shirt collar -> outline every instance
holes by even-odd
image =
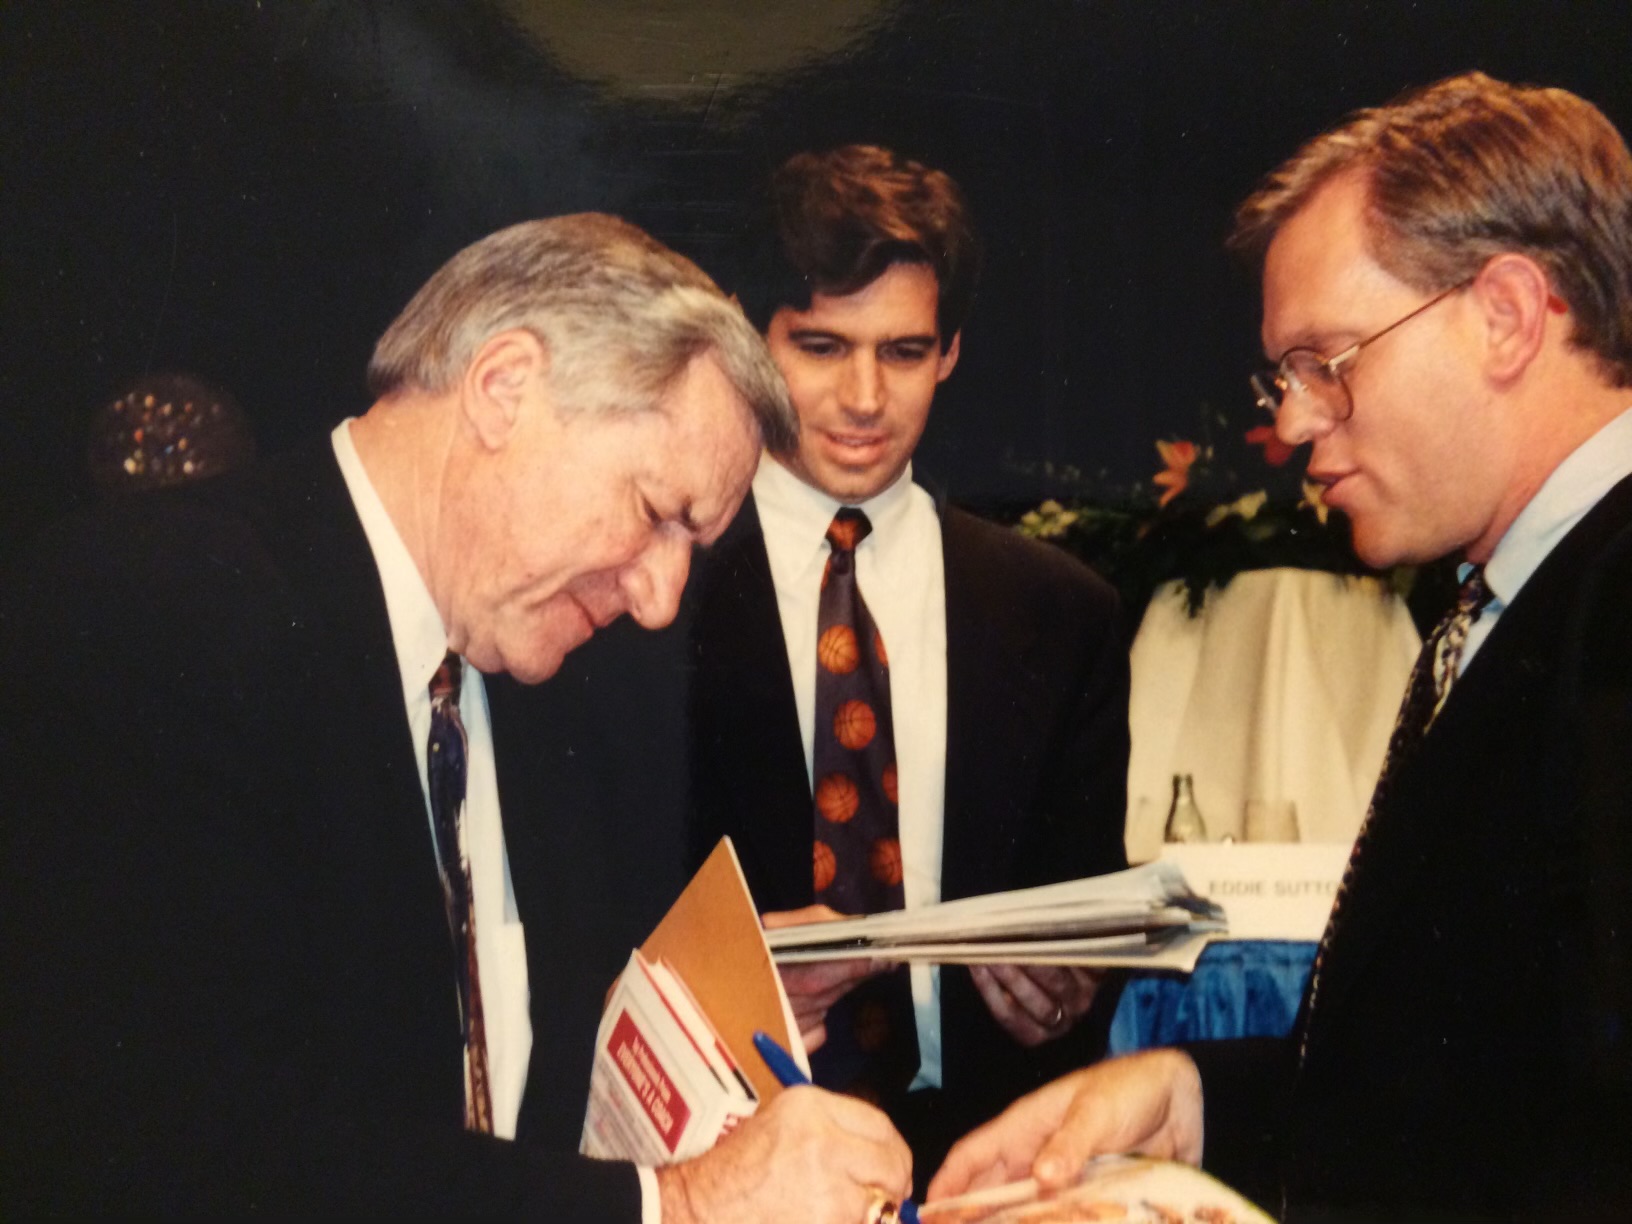
[[[1516,518],[1498,544],[1485,568],[1485,579],[1499,606],[1509,605],[1548,554],[1613,486],[1632,472],[1632,409],[1628,409],[1607,423],[1559,464]],[[1458,573],[1464,577],[1471,566],[1461,565]]]
[[[428,699],[428,684],[447,652],[446,630],[431,595],[367,473],[350,437],[350,419],[341,422],[331,434],[331,443],[345,483],[364,530],[380,576],[406,702]]]
[[[908,514],[912,489],[912,471],[910,461],[897,480],[871,498],[859,503],[842,502],[802,480],[767,452],[763,453],[752,486],[766,544],[774,565],[796,575],[822,565],[829,552],[825,535],[837,510],[850,504],[866,513],[873,530],[858,548],[877,552],[881,572],[889,573],[892,552],[900,535],[899,526]]]

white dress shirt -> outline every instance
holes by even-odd
[[[1497,545],[1485,567],[1485,579],[1493,597],[1470,628],[1459,663],[1459,677],[1489,635],[1501,613],[1553,549],[1614,486],[1632,472],[1632,409],[1627,409],[1599,430],[1557,466],[1512,524]],[[1459,566],[1459,577],[1465,577],[1471,565]]]
[[[910,466],[891,486],[859,506],[873,527],[856,551],[856,583],[887,647],[899,790],[899,820],[905,905],[910,908],[940,900],[947,722],[946,622],[944,570],[940,523],[930,494],[912,482]],[[768,455],[762,456],[753,487],[781,619],[809,778],[813,759],[817,624],[821,574],[830,550],[824,534],[842,503],[804,482]],[[912,1087],[940,1086],[939,969],[915,964],[911,976],[921,1063]]]
[[[465,665],[458,706],[468,741],[464,833],[470,866],[495,1135],[513,1140],[529,1063],[532,1037],[524,937],[512,890],[497,793],[492,735],[481,672]],[[346,420],[331,435],[334,452],[368,540],[383,587],[427,817],[426,852],[434,862],[435,846],[427,776],[427,753],[431,716],[429,683],[447,653],[446,630],[429,591],[378,496],[354,448]],[[458,990],[450,978],[449,991]]]
[[[499,1138],[514,1139],[531,1052],[530,1000],[524,934],[515,901],[500,813],[491,725],[481,672],[467,664],[463,669],[459,708],[467,739],[467,778],[463,824],[471,875],[494,1132]],[[434,819],[430,807],[427,757],[431,715],[429,684],[447,652],[446,630],[432,598],[368,476],[351,441],[348,418],[331,433],[332,447],[380,573],[427,816],[427,854],[435,855]],[[642,1191],[642,1224],[661,1224],[660,1192],[653,1169],[636,1167]]]

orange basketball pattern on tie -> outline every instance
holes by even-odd
[[[814,715],[810,745],[815,811],[813,818],[815,899],[845,913],[870,914],[902,909],[904,903],[903,866],[899,832],[896,755],[888,662],[881,633],[858,586],[857,551],[871,536],[871,524],[859,507],[839,507],[824,537],[830,550],[818,602]],[[813,1078],[820,1086],[877,1101],[906,1090],[920,1064],[910,982],[904,965],[855,985],[826,1013],[828,1040],[812,1057]]]
[[[816,892],[821,892],[832,884],[836,871],[836,857],[832,847],[817,839],[814,843],[814,884]]]
[[[830,627],[819,638],[817,650],[819,664],[830,673],[837,675],[847,675],[854,671],[860,661],[860,649],[854,630],[848,625],[839,624]]]
[[[852,778],[840,773],[824,776],[817,785],[814,796],[817,810],[824,819],[837,824],[846,823],[854,817],[859,808],[860,798],[858,789]]]
[[[870,867],[874,877],[881,883],[892,888],[901,883],[903,876],[900,844],[898,839],[880,839],[873,844],[870,854]]]
[[[859,1048],[869,1053],[882,1049],[890,1036],[890,1019],[888,1009],[877,1001],[867,1001],[857,1008],[853,1028]]]
[[[851,700],[843,703],[835,712],[833,720],[833,733],[836,740],[844,747],[852,751],[861,751],[873,740],[878,721],[870,704],[860,700]]]

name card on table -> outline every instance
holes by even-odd
[[[1347,843],[1204,843],[1164,844],[1160,857],[1178,866],[1192,890],[1222,905],[1228,915],[1228,939],[1318,941],[1322,936],[1352,847]]]

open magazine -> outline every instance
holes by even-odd
[[[1191,971],[1207,943],[1225,933],[1227,925],[1223,908],[1191,890],[1177,865],[1158,861],[1120,872],[861,917],[783,927],[765,934],[778,964],[864,957],[896,961],[925,961],[942,964],[1019,963]]]
[[[1108,1156],[1089,1161],[1077,1183],[1054,1193],[1043,1193],[1031,1179],[923,1204],[917,1209],[921,1224],[1076,1224],[1088,1221],[1120,1221],[1126,1224],[1270,1224],[1270,1216],[1225,1184],[1187,1164],[1134,1156]]]

